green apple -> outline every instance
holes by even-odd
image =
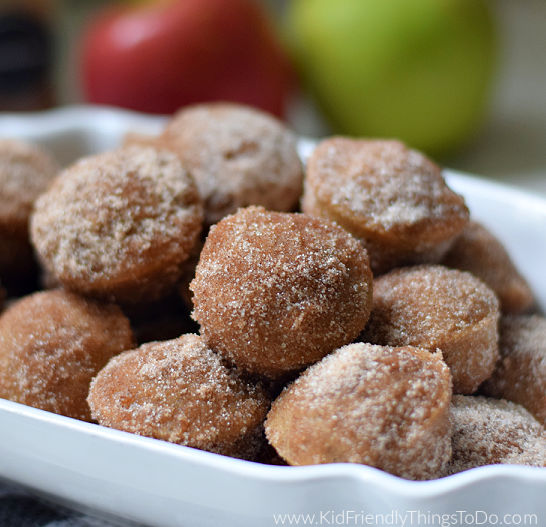
[[[483,0],[291,0],[287,14],[289,37],[303,77],[320,107],[336,132],[355,136],[397,137],[411,145],[435,155],[445,154],[459,146],[472,134],[483,115],[489,92],[495,60],[496,43],[493,18]]]

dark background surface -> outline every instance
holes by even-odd
[[[0,482],[0,527],[119,527],[126,524],[117,522],[113,523],[97,518],[84,515],[61,506],[36,498],[21,488],[5,482]]]

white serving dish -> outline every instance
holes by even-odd
[[[237,460],[89,424],[0,399],[0,477],[22,484],[41,494],[79,508],[152,526],[260,526],[282,524],[277,514],[315,514],[314,525],[381,525],[380,520],[370,523],[363,514],[383,514],[384,525],[441,525],[439,515],[452,514],[450,525],[489,525],[509,514],[518,514],[532,525],[546,526],[546,469],[514,466],[495,466],[483,467],[431,482],[409,482],[369,467],[351,464],[338,464],[304,467],[275,467]],[[546,310],[546,200],[490,181],[448,171],[446,175],[451,186],[465,196],[474,217],[487,225],[507,246],[519,268],[533,286],[542,310]],[[158,132],[164,119],[103,108],[75,107],[38,114],[0,116],[0,136],[18,137],[46,144],[66,162],[86,153],[107,149],[118,144],[125,131]],[[300,145],[303,158],[309,152],[313,142],[302,140]],[[306,519],[293,517],[294,525],[303,525]]]

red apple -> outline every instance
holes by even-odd
[[[90,23],[83,37],[82,56],[82,69],[84,96],[89,102],[119,106],[149,113],[172,113],[183,105],[212,100],[233,101],[252,105],[279,116],[283,115],[288,97],[292,90],[293,76],[287,59],[276,38],[267,15],[255,0],[170,0],[135,6],[119,6],[106,10]]]

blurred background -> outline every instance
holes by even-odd
[[[181,106],[204,100],[233,100],[254,105],[285,119],[300,134],[317,137],[334,133],[357,136],[398,137],[450,167],[517,184],[546,195],[546,1],[540,0],[325,0],[0,0],[0,111],[28,111],[88,102],[118,106],[153,113],[171,113]]]

